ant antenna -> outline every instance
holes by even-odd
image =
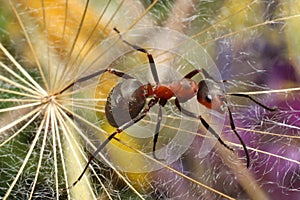
[[[246,94],[238,93],[230,93],[226,95],[241,97],[246,98],[247,98],[263,108],[269,111],[275,111],[279,108],[275,106],[271,108],[265,105],[252,97]]]

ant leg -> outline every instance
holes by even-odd
[[[153,156],[156,160],[162,161],[165,159],[161,159],[157,158],[156,153],[155,155],[156,144],[158,140],[160,126],[162,119],[162,107],[163,106],[159,105],[159,109],[158,114],[156,128],[155,133],[153,141],[153,152],[152,150]]]
[[[103,73],[106,72],[106,69],[102,69],[104,70],[100,70],[92,74],[86,76],[75,81],[71,83],[59,92],[58,92],[55,94],[53,95],[61,94],[76,84],[76,83],[83,82],[90,79]]]
[[[219,142],[228,149],[232,151],[234,150],[226,144],[215,131],[215,130],[211,128],[209,124],[207,123],[205,119],[203,119],[201,115],[197,116],[197,115],[191,112],[186,110],[180,106],[178,99],[176,97],[175,102],[175,104],[178,109],[184,114],[190,117],[197,119],[199,119],[204,127],[215,137],[216,137]]]
[[[68,190],[74,187],[81,179],[88,168],[90,164],[94,159],[97,154],[105,147],[112,138],[114,138],[115,135],[123,131],[121,130],[123,129],[118,129],[108,137],[96,150],[89,158],[89,159],[86,165],[85,166],[84,170],[82,172],[75,182],[70,186],[66,188]]]
[[[154,106],[158,101],[158,99],[154,98],[155,99],[151,99],[148,104],[148,107],[143,110],[139,115],[130,121],[124,124],[120,127],[107,138],[94,152],[90,157],[84,169],[80,175],[74,183],[70,186],[65,189],[70,189],[74,187],[81,179],[85,173],[88,168],[90,164],[101,150],[118,134],[122,132],[145,117],[148,112],[149,112],[150,108]]]
[[[176,98],[175,103],[178,109],[186,115],[195,118],[200,119],[201,122],[204,127],[213,135],[217,138],[220,143],[228,149],[233,151],[233,149],[231,148],[223,142],[219,136],[209,125],[201,116],[198,116],[193,113],[186,110],[180,107],[179,102]],[[246,156],[247,162],[247,168],[249,168],[250,164],[250,159],[248,151],[245,144],[240,136],[237,132],[235,128],[235,127],[231,111],[227,105],[228,113],[229,111],[229,116],[231,128],[239,140],[241,144],[242,145]]]
[[[150,67],[154,80],[157,83],[159,83],[158,72],[157,74],[156,66],[155,62],[151,53],[145,49],[137,45],[132,44],[122,38],[122,37],[119,30],[116,28],[112,29],[117,32],[121,40],[126,44],[136,50],[146,54],[147,55]]]
[[[189,79],[190,79],[199,73],[202,73],[202,69],[196,69],[192,71],[185,75],[184,78]]]
[[[249,156],[248,149],[247,149],[245,144],[239,134],[237,133],[234,122],[230,108],[227,106],[228,111],[229,115],[230,125],[232,130],[235,134],[239,140],[244,150],[246,156],[247,162],[247,168],[249,168],[250,164],[250,158]]]
[[[119,77],[126,79],[133,79],[135,78],[123,72],[119,71],[115,69],[112,69],[108,68],[106,69],[100,70],[96,72],[81,78],[71,83],[66,87],[59,92],[54,95],[61,94],[76,84],[80,82],[83,82],[92,78],[96,76],[98,76],[106,72],[109,72]]]
[[[234,96],[247,98],[263,108],[270,111],[276,111],[278,108],[276,106],[272,108],[268,107],[255,99],[252,97],[246,94],[234,93],[229,93],[228,95]]]

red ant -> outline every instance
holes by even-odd
[[[160,82],[158,76],[155,62],[151,53],[145,49],[137,45],[132,44],[123,39],[118,29],[114,28],[122,41],[127,45],[138,51],[147,55],[152,75],[156,83],[143,85],[140,81],[125,73],[114,69],[104,69],[77,80],[66,87],[59,93],[62,93],[77,83],[82,82],[89,79],[104,73],[108,72],[125,79],[123,82],[119,83],[113,88],[108,97],[105,108],[106,117],[109,123],[114,127],[116,127],[116,131],[111,134],[97,149],[90,157],[83,171],[78,178],[68,189],[74,187],[80,180],[90,164],[95,157],[116,135],[144,118],[152,107],[157,104],[159,105],[158,116],[153,142],[153,157],[159,161],[155,154],[155,150],[162,118],[162,109],[171,98],[175,97],[175,105],[182,113],[192,118],[199,119],[202,124],[223,146],[232,151],[234,150],[226,144],[202,116],[191,112],[181,107],[180,104],[185,102],[196,96],[199,103],[222,114],[227,110],[229,115],[230,125],[232,130],[242,145],[247,161],[247,169],[250,165],[250,160],[248,151],[244,142],[237,132],[234,123],[231,111],[227,103],[224,92],[217,86],[217,82],[203,69],[196,69],[188,73],[180,80],[176,80],[165,84]],[[228,95],[247,98],[267,110],[273,111],[277,108],[270,108],[257,101],[250,96],[245,94],[236,94],[232,93]],[[201,72],[205,78],[197,84],[192,78]],[[146,107],[146,98],[151,98],[148,103]]]

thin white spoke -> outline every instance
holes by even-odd
[[[298,165],[300,165],[300,161],[291,159],[283,156],[277,155],[272,153],[257,149],[258,148],[254,148],[247,146],[247,148],[253,151],[263,154],[268,155],[272,157],[274,157],[284,160],[294,163]],[[241,147],[242,148],[240,144],[232,143],[231,143],[232,145]]]
[[[291,129],[295,129],[299,131],[300,129],[300,127],[296,125],[291,125],[280,122],[278,122],[271,120],[264,120],[267,122],[271,122],[275,125],[276,125],[289,128]],[[297,139],[300,138],[300,136],[296,136]]]
[[[44,107],[40,106],[38,107],[25,115],[22,116],[14,120],[12,120],[14,121],[0,128],[0,133],[1,133],[15,126],[21,122],[25,120],[33,115],[40,110],[44,109],[42,108]]]
[[[33,102],[40,102],[40,100],[36,99],[15,99],[17,98],[11,99],[12,98],[8,99],[0,99],[0,102],[20,102],[24,103]]]
[[[54,132],[56,132],[57,145],[58,143],[59,152],[61,159],[62,166],[64,179],[65,183],[65,185],[68,185],[68,181],[67,170],[65,161],[65,157],[63,152],[62,141],[60,140],[60,136],[59,132],[60,134],[58,127],[56,127],[56,130],[58,130]],[[59,118],[63,118],[62,117],[59,112],[58,112],[56,108],[55,109],[55,120],[58,126],[59,122],[58,124],[59,121]],[[68,200],[70,200],[70,195],[69,190],[66,190],[67,194]],[[63,131],[66,129],[60,129]],[[66,134],[65,132],[64,134]],[[60,193],[56,193],[58,194]],[[56,195],[58,196],[60,195]]]
[[[39,159],[37,166],[37,167],[34,180],[32,185],[30,194],[29,199],[32,199],[34,193],[35,187],[37,183],[40,170],[42,163],[44,152],[44,151],[46,144],[46,140],[48,135],[50,115],[51,106],[50,104],[47,108],[46,112],[45,110],[46,121],[44,127],[44,135],[40,152]]]
[[[235,16],[239,14],[243,11],[247,9],[251,9],[251,7],[253,4],[254,6],[256,2],[257,4],[257,0],[255,0],[253,1],[247,5],[231,15],[228,16],[220,20],[218,20],[218,21],[202,31],[190,37],[192,38],[196,38],[194,37],[201,36],[201,35],[206,33],[210,30],[216,28],[216,26],[222,23],[222,22],[226,22],[226,20],[228,20],[233,17],[237,17]]]
[[[75,47],[77,43],[77,41],[79,37],[83,23],[85,19],[86,15],[90,0],[86,0],[86,3],[84,8],[83,13],[80,19],[80,23],[79,23],[77,31],[73,42],[72,41],[72,45],[69,52],[67,56],[67,58],[71,58],[72,55]],[[68,59],[65,65],[64,64],[64,69],[68,69],[69,64],[71,59]],[[62,76],[63,78],[65,75],[65,73],[63,73]],[[63,71],[66,72],[66,71],[67,70]]]
[[[140,18],[138,18],[128,27],[126,31],[122,32],[124,33],[128,32],[130,30],[144,17],[149,11],[151,9],[155,6],[158,1],[159,0],[154,0],[144,11],[139,17]]]
[[[31,84],[27,81],[17,74],[2,62],[0,60],[0,66],[2,67],[8,72],[18,79],[26,85],[33,89],[34,90],[38,92],[38,90]]]
[[[295,87],[297,88],[293,88],[279,89],[274,90],[258,91],[242,92],[238,92],[228,93],[226,94],[230,95],[234,93],[235,94],[245,94],[249,95],[260,94],[264,94],[279,93],[288,93],[293,92],[300,91],[300,87]]]
[[[269,25],[276,24],[276,22],[284,21],[287,20],[291,19],[298,18],[300,17],[300,13],[299,15],[294,15],[286,17],[283,17],[272,20],[268,20],[261,23],[246,27],[240,30],[231,32],[227,34],[225,34],[216,38],[206,41],[202,43],[199,44],[203,46],[220,39],[226,38],[237,34],[243,32],[251,30],[265,25]]]
[[[72,83],[76,82],[80,75],[84,74],[87,69],[91,69],[96,62],[106,54],[110,52],[109,49],[113,47],[118,41],[118,39],[116,39],[110,46],[100,53],[98,54],[100,55],[93,59],[93,60],[89,65],[83,68],[77,73],[76,74],[72,79],[67,82],[62,86],[61,85],[58,91],[59,91],[64,88],[64,86],[68,85]],[[71,92],[66,92],[62,94],[61,95],[61,96],[65,96],[70,95],[75,93],[77,92],[73,91]],[[76,91],[80,90],[85,88],[78,88],[80,89],[76,89]],[[88,58],[88,55],[87,56]]]
[[[61,41],[61,45],[63,43],[65,35],[66,27],[67,27],[68,13],[68,0],[66,0],[65,3],[65,9],[64,22],[62,34]]]
[[[74,117],[75,117],[86,124],[87,125],[91,127],[100,132],[102,132],[106,134],[107,135],[109,135],[109,133],[107,133],[102,129],[98,126],[89,121],[83,117],[70,110],[66,107],[64,105],[60,105],[60,108],[67,112],[68,113],[72,114],[73,116]],[[61,112],[63,112],[62,110]]]
[[[29,94],[16,91],[6,89],[0,88],[0,92],[2,92],[12,94],[23,96],[28,97],[35,99],[40,99],[40,96],[35,95],[33,94]]]
[[[60,45],[61,46],[62,46],[63,46],[64,42],[66,29],[67,25],[68,15],[68,0],[66,0],[65,5],[64,23],[63,27],[62,36],[60,41]],[[57,79],[62,80],[60,79],[64,79],[60,77],[58,72],[60,71],[58,70],[56,70],[55,73],[53,83],[53,87],[57,87]],[[59,54],[61,54],[63,50],[61,49],[63,48],[60,47],[60,52]],[[67,68],[64,68],[62,74],[64,74],[66,69]]]
[[[8,138],[4,140],[5,141],[0,144],[0,148],[1,147],[3,146],[10,141],[15,137],[21,132],[35,120],[41,113],[42,112],[40,108],[38,108],[34,110],[33,111],[34,114],[37,110],[38,111],[32,118],[17,131],[12,135]]]
[[[103,109],[98,109],[97,106],[92,106],[85,104],[73,103],[69,103],[71,104],[64,104],[65,106],[70,105],[74,107],[75,108],[80,108],[88,110],[91,110],[97,112],[103,112]]]
[[[80,135],[89,145],[93,146],[94,149],[97,149],[94,146],[82,131],[74,122],[74,121],[69,118],[63,111],[64,110],[60,110],[60,111],[68,121],[68,122]],[[102,181],[97,174],[93,167],[90,167],[90,168],[95,176],[97,177],[97,179],[105,192],[110,199],[112,199],[112,198]],[[86,156],[83,151],[80,151],[81,154],[84,158],[86,162],[88,162],[88,158]],[[74,140],[78,147],[79,147],[79,144]],[[66,122],[64,121],[63,120],[64,126],[68,126],[64,123]],[[71,135],[73,138],[72,134]],[[104,157],[103,159],[105,159]]]
[[[97,42],[94,42],[94,43],[90,45],[89,49],[83,53],[84,48],[85,48],[88,43],[92,38],[93,35],[97,29],[98,25],[99,27],[100,22],[102,19],[105,13],[111,2],[111,0],[108,0],[105,7],[104,8],[101,14],[98,19],[93,28],[90,32],[88,36],[87,36],[85,41],[78,52],[78,54],[75,59],[72,63],[71,66],[75,65],[76,62],[80,57],[85,58],[94,47],[96,44],[97,46]],[[81,66],[81,65],[84,60],[85,59],[81,59],[77,66]],[[102,28],[101,32],[105,32]]]
[[[12,1],[13,0],[9,0],[9,3],[21,27],[27,42],[33,55],[33,57],[38,68],[40,72],[40,74],[46,87],[47,91],[49,91],[48,82],[47,82],[43,71],[40,63],[38,59],[35,51],[32,44],[27,32],[21,19],[18,12],[15,7]],[[41,93],[41,94],[46,95],[47,93],[31,76],[27,73],[25,69],[24,70],[15,59],[9,53],[2,45],[0,42],[0,47],[5,54],[13,63],[24,75],[27,79],[31,81],[36,88],[38,88]]]
[[[31,107],[41,105],[41,102],[33,102],[35,103],[30,103],[22,105],[16,106],[11,107],[7,108],[0,109],[0,113],[3,112],[7,112],[11,111],[18,110]],[[1,133],[1,128],[0,131]]]
[[[300,136],[292,135],[288,135],[277,133],[262,131],[246,128],[238,127],[237,127],[236,128],[237,130],[241,130],[251,132],[265,135],[269,135],[278,137],[282,138],[299,139],[300,139]],[[278,124],[276,125],[287,126],[289,128],[294,128],[300,130],[300,128],[296,126],[293,126],[285,124]],[[229,126],[225,126],[229,128],[231,127]],[[269,120],[265,120],[263,121],[267,121]]]
[[[50,85],[47,91],[50,92],[52,92],[53,80],[51,69],[51,66],[50,61],[51,61],[50,57],[50,53],[49,48],[50,48],[49,43],[49,35],[47,30],[46,15],[44,3],[44,0],[41,0],[42,10],[43,23],[43,27],[46,37],[46,47],[47,45],[46,51],[47,59],[48,57],[46,64],[47,62],[47,66],[45,66],[45,69],[47,69],[48,75],[49,85]]]
[[[56,139],[56,135],[59,133],[56,114],[56,109],[54,105],[53,107],[50,111],[51,119],[51,125],[52,141],[53,157],[54,175],[55,187],[56,199],[58,200],[59,198],[59,192],[58,175],[58,168],[57,163],[58,165],[57,153],[57,149],[56,151],[57,146]]]
[[[61,118],[61,115],[59,115],[57,116],[64,134],[64,136],[72,153],[71,153],[73,158],[74,157],[76,162],[79,167],[80,170],[84,170],[83,169],[81,162],[81,159],[78,154],[78,150],[80,152],[82,151],[78,145],[77,142],[78,138],[74,138],[74,132],[69,129],[69,125],[64,122],[69,118],[68,115],[66,119]],[[84,185],[81,186],[86,187],[89,191],[89,192],[84,194],[88,199],[88,195],[89,197],[93,197],[93,199],[97,199],[96,198],[91,185],[90,186],[90,182],[86,176],[84,180],[82,180],[83,182],[86,181]],[[78,192],[80,187],[79,187],[72,191],[79,195],[77,192]],[[72,171],[76,169],[75,168],[71,169],[68,170]],[[71,162],[73,161],[69,161],[69,163]],[[63,112],[61,111],[60,111],[58,112]],[[69,151],[68,154],[70,154]],[[66,157],[71,157],[69,156],[68,156]],[[73,173],[72,177],[74,175]]]
[[[8,83],[24,90],[30,92],[28,93],[35,94],[37,96],[41,96],[41,94],[33,90],[32,90],[25,86],[21,84],[17,83],[13,81],[8,78],[4,77],[5,76],[0,75],[0,80],[4,81]]]
[[[105,31],[108,26],[112,21],[113,19],[116,15],[122,6],[125,0],[122,0],[119,4],[115,11],[110,18],[104,27],[103,26],[102,32],[106,32]]]
[[[101,102],[99,101],[103,102],[106,102],[107,100],[108,99],[100,98],[79,98],[73,97],[75,98],[64,98],[59,100],[59,102],[72,102],[70,101],[77,102]]]
[[[87,11],[89,6],[90,0],[86,0],[83,12],[81,17],[80,20],[76,34],[72,43],[72,45],[66,57],[66,58],[70,58],[66,60],[68,62],[64,63],[64,64],[62,72],[60,75],[60,77],[64,77],[68,75],[66,74],[71,71],[70,70],[74,71],[74,65],[76,68],[76,65],[71,64],[71,58],[74,50],[78,41],[80,34],[81,33],[83,24],[86,17]],[[59,84],[56,82],[55,83],[55,84],[58,90],[59,88],[58,84],[59,85],[69,85],[67,84],[69,83]],[[76,76],[72,81],[71,82],[74,80],[76,80]],[[62,78],[58,79],[61,80],[65,80]],[[60,91],[59,89],[58,91]]]
[[[32,142],[28,151],[25,158],[24,157],[23,163],[20,168],[17,174],[6,193],[4,197],[3,196],[3,200],[6,200],[9,196],[10,195],[12,190],[16,184],[18,180],[23,172],[27,163],[29,160],[30,156],[31,156],[34,149],[38,140],[40,137],[41,132],[44,126],[46,118],[45,114],[44,116],[37,131],[33,141]]]

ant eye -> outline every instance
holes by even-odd
[[[212,96],[210,94],[205,97],[205,98],[208,103],[211,103],[212,101]]]

